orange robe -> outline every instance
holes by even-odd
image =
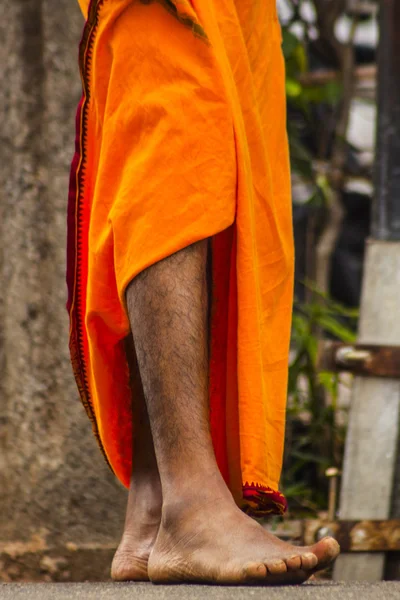
[[[68,245],[68,272],[71,358],[80,393],[107,461],[118,478],[128,487],[131,471],[132,428],[131,399],[123,341],[130,331],[124,296],[128,283],[146,267],[201,239],[212,238],[213,266],[210,380],[210,416],[212,435],[218,465],[238,504],[257,513],[284,512],[285,500],[278,490],[283,455],[289,343],[293,288],[293,248],[289,168],[286,132],[284,65],[281,50],[281,32],[273,0],[79,0],[86,22],[79,55],[84,95],[78,109],[76,151],[71,172]]]

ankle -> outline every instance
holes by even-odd
[[[191,497],[208,493],[213,490],[217,490],[228,489],[215,461],[215,458],[198,463],[195,461],[188,461],[177,464],[168,465],[168,468],[161,470],[162,492],[164,502],[168,502],[170,498],[174,499],[178,497]]]
[[[162,503],[162,499],[161,484],[159,478],[151,478],[151,479],[132,477],[130,487],[127,511],[127,520],[139,520],[148,523],[159,522],[161,517]]]
[[[164,493],[162,511],[162,523],[164,527],[171,527],[174,523],[178,523],[184,520],[190,520],[197,514],[203,513],[206,511],[215,511],[217,505],[226,509],[230,506],[236,506],[232,496],[225,483],[217,478],[210,477],[207,481],[203,480],[201,485],[190,482],[190,486],[184,485],[178,487],[171,493]]]

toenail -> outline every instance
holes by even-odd
[[[288,564],[289,568],[295,569],[296,568],[300,568],[301,566],[301,557],[298,555],[294,555],[285,560],[287,564]]]
[[[260,564],[257,568],[257,573],[261,574],[265,574],[266,572],[266,567],[264,565]]]
[[[307,553],[303,555],[303,559],[306,559],[307,562],[311,563],[311,566],[315,566],[317,564],[318,560],[318,558],[312,553]]]
[[[267,564],[268,570],[273,574],[277,572],[281,572],[282,570],[286,571],[287,567],[285,562],[281,560],[278,560],[274,561],[269,561]]]

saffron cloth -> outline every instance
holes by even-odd
[[[286,128],[284,64],[281,49],[281,32],[274,0],[79,0],[86,22],[80,49],[80,68],[84,93],[77,114],[76,152],[72,163],[68,218],[68,279],[71,357],[81,397],[107,461],[119,480],[128,487],[132,468],[132,431],[131,394],[124,345],[130,330],[124,294],[130,281],[147,267],[199,240],[212,238],[212,294],[210,380],[210,422],[217,463],[239,506],[256,513],[284,512],[286,501],[278,490],[283,454],[294,264],[289,167]]]

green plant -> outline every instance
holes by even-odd
[[[353,52],[351,35],[347,44],[340,43],[335,36],[335,23],[345,10],[345,2],[341,0],[314,0],[306,3],[314,9],[313,19],[304,19],[303,0],[286,0],[292,12],[289,20],[283,24],[283,50],[286,66],[286,88],[288,108],[288,129],[292,175],[294,184],[293,203],[307,204],[310,208],[306,239],[306,278],[318,282],[324,292],[328,289],[329,251],[327,257],[318,248],[324,232],[329,231],[334,241],[340,222],[334,209],[339,205],[346,153],[346,133],[350,102],[353,92]],[[305,294],[307,302],[296,301],[293,317],[291,358],[289,376],[287,429],[283,488],[292,511],[316,512],[327,507],[327,482],[325,476],[326,468],[333,465],[341,467],[346,426],[338,422],[338,393],[340,377],[337,373],[318,372],[317,357],[319,342],[328,336],[351,344],[355,338],[357,311],[344,308],[330,299],[327,294],[318,292],[313,285],[308,285]],[[311,57],[319,65],[318,77],[310,68]],[[295,183],[300,181],[302,193],[298,196]],[[299,37],[293,31],[302,31]]]
[[[288,131],[291,166],[293,175],[306,184],[309,191],[308,198],[301,201],[321,207],[326,201],[329,184],[326,176],[318,167],[318,160],[325,157],[321,155],[321,145],[318,140],[320,134],[318,122],[315,118],[315,109],[317,105],[324,105],[333,110],[338,104],[341,98],[342,88],[339,81],[331,81],[321,84],[304,84],[309,68],[306,44],[295,36],[288,27],[283,27],[283,42],[282,46],[286,67],[286,90],[289,116],[287,125]],[[294,202],[298,200],[294,194]]]
[[[335,465],[341,467],[345,432],[345,427],[337,422],[339,374],[330,372],[319,372],[317,362],[319,339],[326,336],[350,343],[355,342],[355,329],[357,318],[357,310],[344,308],[324,295],[312,289],[313,301],[307,304],[296,302],[293,316],[292,339],[292,349],[289,373],[287,430],[283,487],[292,509],[297,510],[317,511],[327,507],[327,485],[324,473],[327,467]]]

